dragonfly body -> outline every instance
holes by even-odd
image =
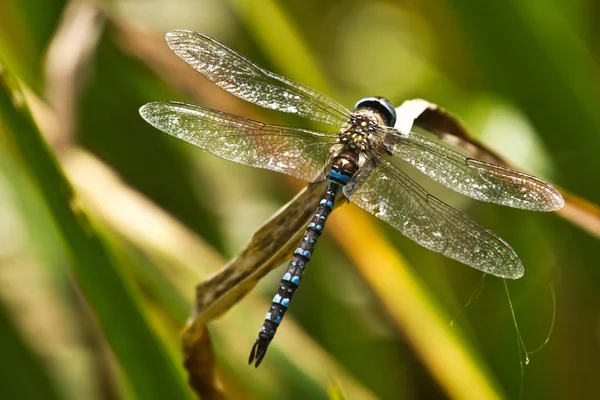
[[[355,111],[348,123],[343,126],[339,133],[339,141],[341,148],[338,154],[333,158],[328,177],[326,191],[319,203],[316,211],[308,226],[301,242],[294,254],[280,282],[279,288],[273,299],[250,355],[248,363],[254,363],[258,367],[262,361],[280,323],[288,308],[292,298],[298,287],[305,269],[309,262],[317,242],[323,231],[326,222],[333,208],[337,197],[359,168],[360,152],[377,145],[377,141],[371,129],[382,123],[393,124],[396,118],[394,109],[388,101],[382,98],[366,98],[360,100],[355,107]]]
[[[334,131],[321,131],[267,124],[198,106],[177,102],[157,102],[144,105],[140,110],[142,117],[159,129],[221,157],[245,165],[277,171],[311,182],[327,179],[327,188],[285,273],[251,352],[249,363],[260,364],[297,288],[337,197],[342,193],[350,201],[384,221],[420,245],[484,272],[503,278],[517,279],[523,275],[523,265],[512,248],[495,234],[428,193],[399,168],[394,159],[404,160],[432,179],[458,192],[475,199],[534,211],[553,211],[563,207],[564,202],[559,192],[546,182],[521,172],[466,157],[425,136],[411,131],[410,115],[399,115],[389,101],[379,97],[369,97],[359,100],[352,112],[324,94],[263,69],[237,53],[207,36],[191,31],[175,31],[167,33],[167,43],[177,55],[220,87],[234,95],[263,107],[293,114],[329,125]]]

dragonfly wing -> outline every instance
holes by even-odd
[[[503,240],[492,232],[428,193],[398,168],[387,160],[371,158],[367,162],[344,188],[344,193],[352,202],[386,222],[420,245],[484,272],[503,278],[517,279],[522,276],[524,271],[522,263],[512,248]]]
[[[564,201],[560,193],[551,185],[536,177],[513,170],[509,168],[495,165],[464,156],[435,141],[417,133],[411,132],[404,134],[394,130],[390,130],[385,136],[392,141],[393,154],[415,166],[420,171],[436,181],[460,193],[478,200],[524,209],[538,211],[553,211],[564,207]]]
[[[194,31],[178,30],[167,33],[166,39],[171,49],[188,64],[214,82],[220,87],[239,98],[266,108],[298,115],[305,118],[329,124],[338,128],[347,121],[350,113],[347,109],[331,98],[315,90],[282,77],[264,69],[232,50],[211,38]]]
[[[330,149],[336,138],[335,134],[282,126],[271,125],[198,106],[177,102],[155,102],[147,104],[140,108],[140,114],[145,120],[158,129],[220,157],[237,163],[284,173],[297,178],[309,181],[318,181],[325,178],[324,169],[328,162]]]

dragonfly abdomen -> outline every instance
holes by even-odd
[[[252,348],[248,364],[255,362],[255,367],[259,366],[266,353],[268,346],[272,340],[288,308],[292,298],[298,287],[305,269],[309,262],[317,242],[322,233],[326,222],[333,208],[337,196],[356,171],[356,158],[348,154],[343,154],[335,158],[328,176],[327,189],[319,204],[315,213],[308,225],[302,240],[295,252],[280,282],[279,288],[272,301],[270,308],[265,317],[264,322],[259,332],[258,337]]]

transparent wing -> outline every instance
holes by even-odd
[[[344,193],[352,202],[386,222],[414,241],[431,250],[442,254],[479,270],[499,277],[515,279],[523,275],[523,265],[514,251],[506,242],[489,230],[429,194],[402,171],[385,159],[376,160],[373,156],[367,162],[344,188]]]
[[[147,104],[140,108],[140,114],[149,123],[160,130],[212,153],[225,159],[249,166],[267,169],[287,174],[294,177],[312,182],[322,180],[325,176],[323,170],[328,161],[330,149],[337,136],[327,133],[282,126],[270,125],[229,114],[193,105],[177,102],[155,102]]]
[[[389,130],[386,136],[386,140],[391,142],[393,154],[411,164],[434,180],[460,193],[479,200],[524,209],[538,211],[551,211],[561,209],[564,205],[564,200],[558,191],[549,184],[538,178],[504,167],[491,164],[467,157],[450,149],[443,145],[422,135],[412,132],[406,135],[394,130]]]
[[[211,38],[194,31],[178,30],[167,33],[166,39],[171,49],[181,58],[198,71],[214,82],[220,87],[237,97],[266,108],[298,115],[305,118],[329,124],[338,128],[348,120],[349,111],[333,99],[315,90],[277,75],[262,68],[230,49]]]

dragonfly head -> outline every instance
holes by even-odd
[[[390,102],[386,99],[382,97],[366,97],[361,99],[355,104],[354,109],[355,112],[366,109],[370,110],[374,112],[382,119],[386,126],[392,127],[395,125],[397,117],[396,112],[394,108]]]

